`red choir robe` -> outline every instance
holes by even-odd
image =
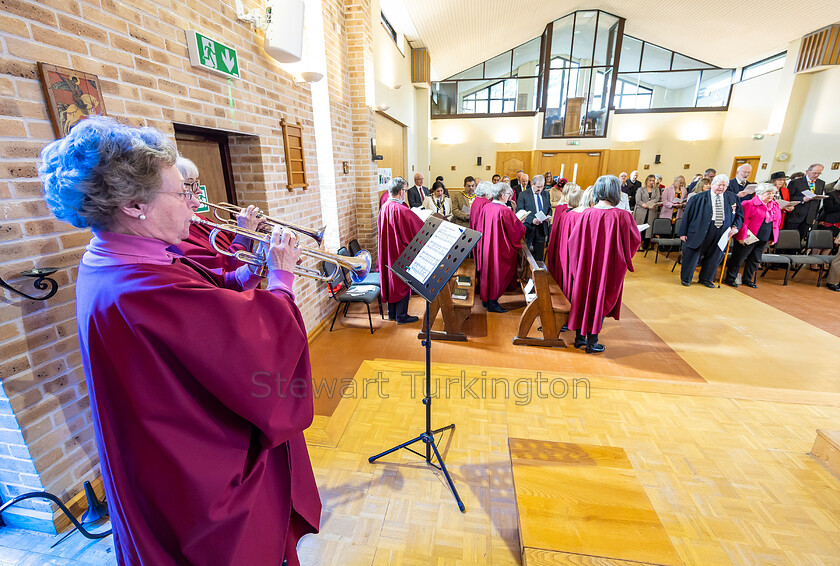
[[[483,197],[476,196],[471,204],[470,210],[469,227],[474,230],[481,231],[482,227],[481,212],[485,205],[489,204],[491,201]],[[481,246],[480,243],[474,249],[474,255],[476,268],[476,272],[481,271]]]
[[[627,271],[633,271],[632,259],[641,241],[641,236],[632,215],[624,210],[616,208],[605,209],[593,207],[584,211],[570,235],[568,244],[571,258],[577,258],[568,266],[573,272],[574,281],[570,297],[571,307],[568,323],[568,329],[578,330],[583,334],[596,334],[601,331],[603,318],[607,316],[619,319],[624,279]]]
[[[410,290],[403,280],[393,273],[389,268],[399,257],[424,224],[422,220],[406,206],[402,202],[390,199],[382,206],[377,220],[379,237],[377,263],[381,281],[381,296],[383,301],[389,303],[396,303],[408,295]]]
[[[212,228],[194,223],[190,225],[188,238],[176,246],[183,255],[218,273],[234,271],[243,264],[234,258],[220,254],[214,249],[209,240],[210,233]],[[234,243],[230,233],[220,232],[216,239],[217,243],[224,249],[232,253],[241,250],[245,250],[244,246],[238,243]],[[197,213],[196,215],[207,220],[218,222]]]
[[[547,268],[558,284],[561,282],[562,273],[559,268],[560,264],[558,255],[559,245],[559,236],[564,215],[568,210],[568,205],[564,204],[556,206],[551,223],[551,229],[545,255],[545,262]]]
[[[560,224],[556,226],[557,230],[557,248],[555,254],[555,259],[554,268],[556,273],[555,280],[560,286],[567,299],[571,297],[573,277],[573,269],[569,266],[574,264],[576,256],[572,256],[568,245],[570,234],[580,221],[582,214],[569,208],[562,216],[560,220]]]
[[[389,191],[386,190],[381,196],[380,199],[380,209],[382,208],[387,201],[389,197]]]
[[[313,421],[310,365],[306,330],[299,310],[290,295],[262,290],[238,292],[220,287],[224,278],[183,257],[169,264],[139,263],[99,266],[80,264],[76,288],[79,341],[112,526],[116,558],[119,564],[169,566],[186,564],[279,565],[284,556],[292,566],[299,564],[295,547],[300,536],[318,531],[321,505],[302,431]],[[147,238],[122,236],[152,242],[165,243]]]
[[[482,273],[480,281],[480,296],[482,301],[497,300],[508,288],[516,276],[518,254],[526,229],[524,225],[511,210],[501,204],[489,203],[481,211],[481,219],[482,223],[479,229],[483,235],[478,244],[482,265]]]

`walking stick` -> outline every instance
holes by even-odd
[[[727,243],[723,262],[721,270],[720,279],[719,278],[718,288],[720,288],[722,283],[723,278],[725,273],[727,257],[731,243],[731,236]]]

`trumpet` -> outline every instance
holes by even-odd
[[[313,231],[302,226],[260,213],[256,217],[261,219],[263,223],[272,227],[275,225],[288,228],[298,233],[311,237],[320,245],[323,241],[326,226],[317,231]],[[199,199],[199,203],[213,209],[214,216],[219,220],[225,223],[230,223],[234,221],[219,216],[219,212],[226,212],[235,216],[245,211],[245,209],[227,202],[215,203],[206,202]],[[270,228],[267,230],[257,228],[259,232],[263,232],[270,233]]]
[[[244,228],[228,223],[216,223],[194,215],[190,222],[211,228],[209,239],[211,244],[216,252],[257,268],[254,273],[261,276],[267,275],[267,255],[271,237],[269,233]],[[372,264],[371,254],[366,250],[361,250],[354,257],[350,257],[307,248],[301,248],[301,255],[313,258],[349,270],[352,281],[360,284],[369,274]],[[216,243],[216,238],[221,232],[226,232],[235,236],[242,236],[250,239],[257,243],[256,250],[251,252],[242,250],[231,252]],[[302,266],[297,266],[293,272],[297,275],[308,277],[321,281],[330,281],[334,278],[323,274],[320,270]]]

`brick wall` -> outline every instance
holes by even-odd
[[[261,50],[261,37],[236,19],[232,1],[172,0],[42,0],[4,0],[0,22],[0,276],[18,283],[13,274],[37,266],[59,266],[60,292],[46,303],[18,299],[6,292],[0,303],[0,493],[4,500],[26,491],[45,488],[67,499],[100,472],[76,332],[74,293],[76,267],[90,235],[53,219],[42,201],[36,170],[39,151],[54,138],[36,66],[37,60],[95,74],[100,78],[108,114],[132,124],[154,126],[172,135],[174,122],[228,131],[238,201],[257,204],[274,214],[306,226],[322,227],[312,108],[308,85],[296,86],[289,75]],[[372,81],[372,44],[369,0],[323,0],[336,182],[341,242],[357,236],[365,247],[375,248],[375,165],[370,159],[369,138],[375,136],[373,116],[365,97],[366,81]],[[190,66],[184,32],[191,28],[237,48],[242,78],[231,81]],[[309,188],[287,191],[280,119],[303,124]],[[331,312],[332,305],[322,284],[298,277],[295,290],[307,327],[312,328]],[[8,516],[6,520],[48,530],[51,514],[46,506],[35,502]],[[341,171],[341,161],[350,161],[350,174]]]

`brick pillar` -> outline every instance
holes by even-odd
[[[374,96],[373,33],[370,0],[345,0],[348,63],[350,69],[349,78],[353,143],[353,171],[355,175],[357,233],[361,246],[376,254],[377,234],[376,218],[378,212],[377,181],[377,171],[375,163],[371,158],[370,139],[375,137]]]

